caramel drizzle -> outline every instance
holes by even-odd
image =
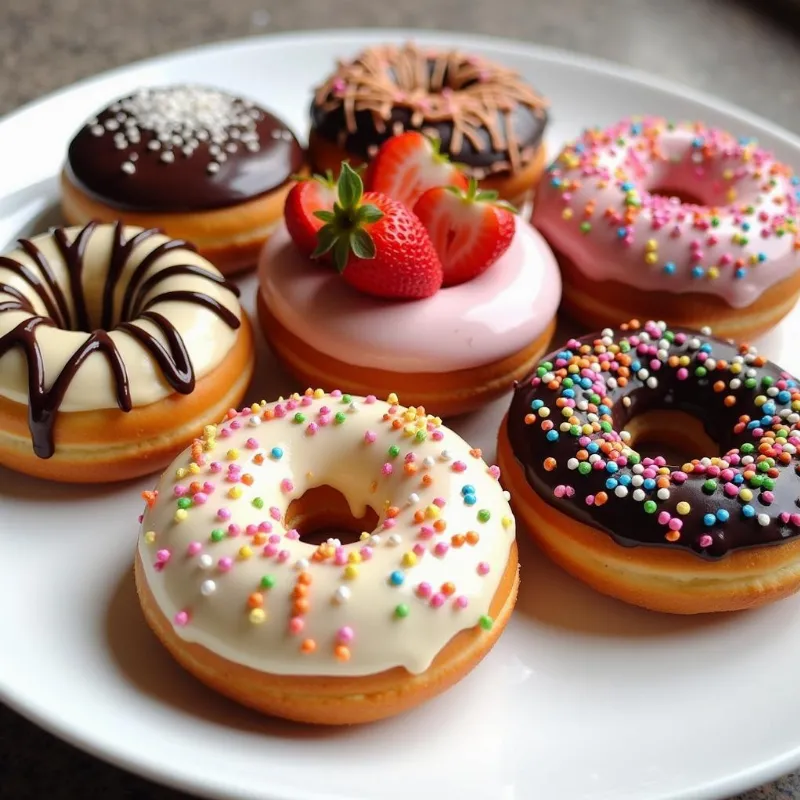
[[[100,329],[95,329],[70,357],[49,389],[45,387],[44,360],[36,332],[39,326],[66,329],[87,329],[90,323],[82,279],[86,249],[97,224],[89,222],[70,243],[63,229],[56,229],[52,236],[66,265],[75,315],[70,314],[66,294],[56,280],[53,271],[44,254],[29,240],[20,240],[20,246],[39,268],[41,279],[25,264],[6,256],[0,257],[0,267],[9,270],[30,286],[45,306],[48,316],[37,315],[30,299],[12,285],[0,281],[0,293],[11,299],[0,302],[0,313],[22,311],[30,315],[0,338],[0,358],[16,346],[24,352],[28,368],[29,408],[28,421],[35,455],[49,459],[55,452],[53,430],[58,411],[70,385],[85,361],[94,353],[101,353],[108,361],[114,380],[117,405],[124,413],[132,410],[132,402],[127,369],[121,353],[107,331],[114,317],[114,295],[120,279],[133,252],[137,246],[159,232],[155,229],[143,230],[125,242],[122,222],[114,226],[114,240],[104,287]],[[167,317],[149,309],[156,304],[169,301],[193,303],[209,309],[234,331],[242,324],[236,315],[213,298],[200,292],[180,290],[159,293],[154,291],[160,282],[174,275],[196,275],[222,286],[238,296],[236,287],[200,266],[188,264],[169,266],[142,280],[149,269],[164,254],[176,249],[192,251],[192,246],[180,240],[171,240],[158,246],[145,256],[134,271],[122,297],[121,321],[114,329],[135,338],[148,352],[158,365],[166,381],[177,393],[190,394],[195,388],[195,373],[183,338]],[[167,346],[149,332],[132,320],[147,320],[159,330]]]
[[[538,115],[543,114],[547,106],[546,100],[525,83],[518,73],[489,61],[457,52],[426,52],[409,43],[401,47],[387,46],[367,49],[350,62],[339,62],[337,71],[316,90],[315,105],[328,112],[343,108],[347,132],[351,134],[357,130],[356,112],[369,111],[377,131],[385,133],[394,107],[402,107],[411,110],[411,128],[425,130],[425,123],[451,122],[453,127],[449,153],[457,157],[466,139],[478,152],[485,147],[481,132],[485,131],[494,150],[507,153],[508,164],[494,165],[492,169],[519,168],[529,154],[522,151],[514,133],[511,115],[518,104],[529,107]]]

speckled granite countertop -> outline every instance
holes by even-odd
[[[373,26],[460,30],[512,37],[607,58],[659,74],[724,97],[800,133],[800,6],[790,0],[497,0],[490,3],[457,0],[223,0],[0,0],[0,114],[77,79],[124,63],[200,43],[292,29]],[[100,762],[55,739],[0,705],[0,799],[11,800],[84,798],[186,800],[186,795],[157,787]],[[742,795],[736,800],[775,800],[800,797],[800,774]]]

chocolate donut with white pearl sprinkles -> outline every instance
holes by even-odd
[[[279,216],[293,176],[304,171],[304,152],[291,130],[278,118],[254,102],[214,88],[182,85],[141,89],[114,102],[88,120],[71,141],[62,175],[62,207],[68,222],[82,225],[90,220],[111,221],[117,219],[144,227],[159,227],[169,235],[193,241],[201,253],[228,274],[251,265]]]
[[[645,608],[683,614],[742,609],[767,603],[793,593],[800,585],[800,382],[752,348],[712,336],[708,329],[698,332],[651,321],[642,325],[634,322],[570,341],[546,358],[531,377],[518,385],[500,432],[498,460],[518,513],[543,551],[572,574],[602,592]],[[636,445],[661,442],[694,456],[672,464],[664,455],[643,456]]]

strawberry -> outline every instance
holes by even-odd
[[[420,299],[433,295],[442,285],[442,267],[423,224],[401,203],[375,192],[364,193],[361,177],[344,162],[337,185],[337,201],[331,210],[318,210],[313,215],[324,223],[317,235],[317,245],[312,255],[315,259],[330,254],[337,270],[347,282],[362,292],[383,298]]]
[[[284,209],[284,218],[289,234],[297,247],[305,256],[310,256],[317,244],[317,233],[324,223],[314,215],[317,210],[332,210],[336,199],[336,187],[330,172],[325,176],[315,175],[310,178],[301,178],[290,191],[286,199]]]
[[[510,245],[515,231],[515,217],[512,207],[503,202],[497,202],[497,193],[493,191],[479,191],[475,180],[471,179],[466,192],[453,187],[437,187],[427,190],[415,204],[414,211],[427,230],[441,262],[444,273],[443,286],[457,285],[475,278],[497,261]]]
[[[366,179],[366,186],[369,191],[381,192],[411,208],[420,196],[431,187],[449,185],[463,189],[467,188],[468,182],[464,173],[439,152],[439,141],[430,139],[418,132],[409,131],[386,140],[369,166]]]

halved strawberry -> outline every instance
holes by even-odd
[[[442,285],[442,267],[425,229],[419,219],[401,203],[375,192],[364,194],[361,177],[344,162],[337,185],[337,201],[331,210],[315,211],[315,217],[325,223],[318,232],[318,244],[311,256],[317,258],[330,254],[337,269],[345,280],[360,291],[383,298],[420,299],[433,295]]]
[[[478,276],[499,259],[511,244],[515,230],[515,216],[510,205],[497,200],[497,191],[480,191],[475,180],[471,179],[466,192],[452,187],[436,187],[428,190],[419,198],[413,210],[426,228],[441,262],[444,273],[444,286],[451,286],[465,282]]]
[[[469,185],[464,173],[445,156],[439,152],[439,141],[430,139],[419,132],[409,131],[391,138],[384,142],[369,166],[366,177],[366,187],[368,191],[380,192],[412,208],[419,197],[431,187],[448,185],[464,189]]]
[[[286,199],[284,209],[284,219],[289,233],[295,244],[304,255],[310,256],[317,244],[317,235],[324,222],[315,216],[315,212],[323,210],[332,211],[336,198],[336,188],[331,172],[324,176],[316,175],[309,178],[301,178],[290,191]]]

